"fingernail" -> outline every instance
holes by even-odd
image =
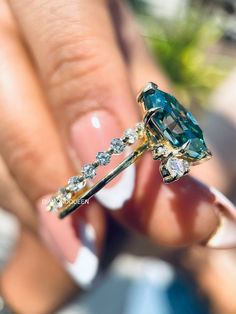
[[[80,286],[85,287],[91,284],[96,274],[98,266],[98,260],[96,246],[96,234],[94,229],[91,224],[88,223],[75,215],[63,220],[58,219],[57,215],[55,215],[46,211],[46,205],[50,197],[42,197],[37,203],[37,206],[40,223],[40,229],[39,231],[43,239],[50,250],[52,252],[61,260],[64,265],[66,270],[70,273],[73,278]],[[87,267],[85,270],[85,263]]]
[[[101,110],[94,112],[90,112],[82,116],[72,125],[70,134],[71,138],[71,143],[77,157],[81,164],[91,163],[95,161],[97,153],[105,151],[108,149],[113,138],[121,137],[123,132],[122,128],[116,118],[110,113],[107,111]],[[134,166],[122,172],[118,177],[114,179],[101,191],[96,196],[97,200],[109,209],[117,209],[121,208],[125,201],[131,197],[134,189],[135,173],[135,168]],[[99,166],[97,169],[97,177],[92,181],[96,181],[102,178],[113,169],[119,163],[126,157],[124,153],[120,155],[113,155],[109,164],[105,166]]]
[[[207,247],[223,249],[236,247],[236,208],[234,204],[229,200],[220,192],[214,188],[210,187],[211,192],[214,197],[213,201],[216,206],[217,210],[217,214],[219,215],[220,221],[219,226],[215,232],[206,243]]]
[[[132,165],[122,172],[122,177],[116,184],[109,188],[105,188],[99,191],[95,196],[98,201],[104,206],[110,209],[115,211],[116,210],[121,209],[125,202],[129,200],[132,196],[134,190],[135,184],[135,167],[136,166]]]
[[[80,220],[79,223],[81,246],[78,252],[75,260],[73,263],[67,262],[66,264],[66,268],[72,276],[79,284],[82,288],[89,288],[93,282],[93,281],[96,276],[99,264],[98,258],[96,254],[96,248],[95,244],[96,236],[94,228],[91,224],[87,224]]]

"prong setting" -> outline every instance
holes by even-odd
[[[158,110],[158,108],[153,108],[149,110],[148,110],[145,116],[144,115],[144,119],[143,119],[145,127],[147,127],[148,124],[150,120],[154,113],[155,114]]]
[[[140,103],[142,102],[142,98],[144,92],[145,93],[149,91],[155,91],[158,87],[155,83],[151,82],[148,82],[144,87],[138,94],[137,98],[137,102]]]
[[[152,147],[152,156],[154,160],[158,160],[159,158],[159,160],[163,158],[165,158],[169,155],[170,155],[171,152],[166,145],[161,143],[160,145],[156,145]]]

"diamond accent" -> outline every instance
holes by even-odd
[[[85,181],[83,177],[75,176],[71,177],[68,181],[68,183],[67,187],[70,191],[74,192],[78,192],[80,190],[84,187],[86,182]]]
[[[52,197],[49,201],[48,205],[47,206],[47,211],[53,212],[57,212],[58,210],[57,203],[55,199],[55,197]]]
[[[145,128],[144,123],[140,122],[138,123],[137,123],[135,127],[135,131],[138,135],[139,138],[142,138],[143,137],[145,132]]]
[[[56,194],[58,195],[53,196],[50,200],[47,206],[47,210],[49,211],[56,212],[63,207],[63,202],[62,198],[60,194]]]
[[[63,202],[62,198],[60,194],[59,194],[55,196],[55,200],[56,208],[59,209],[63,207]]]
[[[189,165],[187,161],[176,157],[170,157],[167,161],[165,166],[167,170],[168,170],[170,174],[173,178],[176,177],[180,177],[184,175],[188,169]]]
[[[124,134],[128,144],[134,144],[136,141],[138,137],[138,134],[132,129],[130,128],[126,130]]]
[[[63,205],[67,203],[72,197],[72,192],[67,190],[64,186],[63,189],[62,187],[59,191],[58,197],[60,197],[62,201]]]
[[[95,166],[91,164],[86,164],[88,165],[84,165],[82,169],[82,173],[83,173],[85,178],[90,179],[94,178],[96,175],[96,170]]]
[[[111,155],[107,152],[98,152],[96,156],[96,159],[99,164],[100,165],[104,166],[108,164],[109,164],[111,157]]]
[[[161,146],[154,147],[153,152],[153,158],[156,159],[161,158],[159,157],[164,157],[168,156],[169,152],[168,148],[164,145],[159,145]]]
[[[119,154],[123,152],[125,148],[125,143],[121,140],[123,139],[118,138],[114,138],[111,142],[111,145],[110,146],[114,153],[115,154]]]

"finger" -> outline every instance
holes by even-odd
[[[25,194],[34,206],[41,203],[40,199],[44,194],[49,194],[59,186],[64,184],[69,176],[73,173],[73,168],[63,148],[55,126],[46,106],[46,102],[32,68],[26,57],[25,52],[21,44],[15,27],[5,3],[1,1],[1,15],[0,40],[2,48],[0,52],[0,108],[1,112],[0,121],[0,139],[1,145],[0,150],[6,164],[14,177]],[[80,283],[80,265],[87,259],[92,260],[95,266],[90,274],[90,280],[94,277],[98,263],[97,253],[99,244],[96,237],[97,225],[93,227],[90,222],[91,218],[85,214],[82,220],[78,217],[74,217],[74,222],[71,218],[66,222],[60,223],[56,220],[50,227],[52,229],[54,244],[50,240],[51,247],[65,265],[75,279]],[[93,230],[93,237],[87,238],[88,234],[86,233],[87,227]],[[55,234],[54,230],[61,230],[61,235]],[[45,234],[47,231],[42,228],[41,232]],[[92,240],[93,246],[88,247]],[[66,237],[61,236],[66,233]],[[11,28],[8,27],[11,22]]]
[[[16,14],[48,88],[51,101],[54,107],[63,112],[62,116],[70,128],[71,141],[79,160],[90,162],[97,150],[97,142],[103,150],[103,143],[112,137],[115,125],[119,125],[116,130],[131,124],[137,119],[124,62],[115,42],[114,35],[111,31],[111,25],[105,2],[79,1],[79,5],[84,9],[75,14],[78,2],[72,1],[62,5],[58,2],[50,1],[45,4],[39,1],[24,5],[24,1],[20,3],[12,0],[13,8]],[[186,181],[188,194],[198,201],[192,204],[191,210],[192,220],[191,228],[187,225],[183,212],[187,211],[189,206],[178,189],[173,191],[176,202],[166,195],[172,195],[173,189],[167,187],[163,188],[154,170],[154,164],[148,156],[140,163],[137,191],[142,191],[134,194],[134,200],[124,212],[124,220],[126,221],[133,208],[138,208],[139,215],[131,215],[134,222],[132,225],[147,232],[152,238],[165,244],[180,245],[201,241],[209,236],[215,229],[218,223],[212,194],[195,181]],[[171,225],[164,223],[160,233],[153,225],[157,221],[172,221]],[[148,211],[156,214],[155,219],[143,220],[148,203]],[[150,201],[150,191],[154,191],[152,203]],[[118,194],[115,188],[109,191],[114,195]],[[97,18],[90,19],[95,9]],[[137,204],[140,197],[143,201],[141,207]],[[144,189],[144,183],[150,188],[149,192]],[[162,213],[160,207],[170,209]],[[156,189],[160,188],[163,193],[158,193]],[[86,129],[87,137],[82,135]],[[60,27],[60,36],[55,36],[59,31]],[[81,116],[79,121],[73,120]],[[113,196],[113,205],[116,200]],[[106,202],[107,208],[111,205]],[[148,172],[145,168],[153,170]],[[32,19],[37,22],[32,24]],[[109,118],[106,117],[109,111]],[[35,42],[35,38],[40,39]],[[184,187],[180,186],[180,191]],[[152,227],[148,225],[152,222]],[[54,12],[53,16],[50,12]],[[96,27],[92,23],[96,23]]]
[[[216,233],[217,236],[211,241],[211,245],[222,247],[232,246],[236,245],[236,239],[234,235],[236,229],[234,205],[227,201],[223,195],[214,189],[205,187],[189,177],[177,183],[173,189],[164,187],[156,200],[156,211],[152,209],[150,216],[146,212],[144,221],[138,221],[138,225],[145,229],[148,234],[151,230],[151,236],[155,238],[159,235],[160,239],[165,240],[165,231],[169,228],[164,224],[171,222],[172,231],[169,235],[175,234],[176,239],[194,241],[194,238],[199,240],[214,232],[216,225],[216,218],[213,213],[215,210],[215,213],[221,221],[221,229],[222,233]],[[119,18],[121,28],[130,30],[124,33],[129,35],[124,37],[123,42],[125,50],[129,52],[129,64],[134,91],[140,88],[139,83],[146,80],[150,77],[160,83],[163,89],[169,89],[166,78],[160,68],[154,64],[153,59],[147,49],[137,30],[131,14],[123,4],[119,2],[115,11]],[[199,167],[193,168],[193,174],[197,173],[198,177],[207,183],[213,183],[217,186],[222,187],[222,181],[219,185],[222,171],[217,155],[210,163],[206,163]],[[173,195],[178,194],[179,202],[173,203],[170,207],[169,195]],[[201,207],[205,202],[206,210],[202,216],[201,212]],[[150,199],[150,193],[146,193],[148,201]],[[117,30],[121,33],[120,37],[122,37],[122,29]],[[192,200],[199,200],[198,204]],[[163,203],[160,195],[163,195]],[[157,185],[153,184],[153,186],[159,186],[157,181]],[[149,201],[145,204],[151,204]],[[170,211],[168,216],[168,207]],[[193,224],[189,223],[191,219]],[[134,217],[131,213],[130,217]],[[189,220],[188,224],[185,220]],[[156,227],[160,224],[160,228]],[[153,224],[153,228],[149,227]],[[205,218],[204,214],[208,215]],[[160,236],[159,231],[162,233]],[[144,196],[144,202],[146,201]],[[213,209],[213,212],[209,212]]]
[[[1,30],[1,37],[0,74],[1,120],[1,139],[2,147],[1,152],[6,163],[23,190],[33,202],[41,196],[40,192],[52,191],[55,181],[63,182],[64,176],[72,171],[61,148],[60,141],[56,134],[56,130],[46,109],[44,98],[32,69],[26,58],[25,53],[20,43],[19,38],[13,23],[10,28],[4,21],[10,19],[9,13],[5,5],[1,4],[2,23]],[[43,173],[44,169],[51,169],[56,173],[48,180],[42,180],[42,177],[47,177],[48,173]],[[56,158],[63,166],[55,171],[54,163]],[[19,147],[20,151],[16,149],[14,154],[14,147]],[[21,176],[24,168],[25,176]],[[35,183],[40,187],[35,189]],[[41,167],[34,167],[38,163]],[[48,137],[49,141],[44,140]],[[45,153],[49,150],[49,154]],[[47,154],[47,158],[43,157]],[[15,126],[12,130],[13,124]],[[31,174],[33,170],[33,177]]]
[[[11,176],[4,162],[0,155],[0,207],[5,209],[9,211],[15,215],[19,220],[23,224],[36,230],[36,217],[34,212],[30,203],[22,192],[19,187],[15,181]]]
[[[54,313],[73,295],[78,292],[78,287],[73,283],[56,258],[46,250],[36,235],[28,230],[27,228],[23,228],[14,253],[10,261],[5,268],[1,278],[1,291],[7,303],[15,313]]]
[[[39,1],[31,2],[29,10],[24,6],[15,1],[10,2],[19,20],[21,26],[38,65],[47,88],[56,119],[63,133],[65,140],[72,149],[72,155],[77,157],[77,162],[88,163],[93,161],[97,152],[107,149],[112,138],[121,136],[123,129],[137,122],[137,109],[134,105],[134,98],[132,94],[124,62],[116,44],[109,13],[106,2],[80,1],[63,2],[53,1],[43,4]],[[129,186],[123,189],[123,195],[119,195],[121,204],[132,194],[134,183],[134,167],[128,170],[131,175],[121,176],[120,187]],[[34,24],[30,30],[27,25],[37,18],[37,28]],[[35,36],[40,37],[40,42],[35,43]],[[78,3],[81,9],[76,15]],[[58,20],[62,21],[64,26],[58,24]],[[61,36],[55,36],[60,29]],[[45,24],[49,31],[45,32]],[[52,17],[50,12],[55,12]],[[96,10],[96,16],[92,13]],[[128,180],[130,184],[126,185]],[[93,16],[92,22],[90,17]]]
[[[122,57],[117,47],[110,17],[106,1],[99,1],[95,2],[82,0],[78,1],[73,0],[69,2],[59,1],[53,1],[46,3],[42,1],[32,1],[28,7],[24,1],[20,3],[13,0],[11,2],[14,11],[17,16],[26,38],[36,60],[48,90],[51,103],[65,114],[64,123],[68,117],[75,122],[74,111],[77,117],[83,113],[92,110],[107,109],[122,119],[122,124],[126,122],[127,126],[136,121],[133,97]],[[64,110],[67,105],[77,107],[78,103],[81,108],[78,113],[76,108],[70,110]],[[126,116],[121,114],[124,107],[128,110]],[[40,40],[35,40],[35,36],[39,36]],[[60,31],[60,37],[55,35]],[[97,11],[94,17],[93,11]],[[36,19],[37,23],[32,23]]]

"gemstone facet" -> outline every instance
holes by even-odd
[[[145,112],[152,110],[154,110],[147,123],[150,130],[156,139],[164,138],[166,140],[171,144],[173,148],[179,149],[188,142],[188,144],[184,151],[184,156],[193,161],[197,161],[207,156],[208,152],[203,136],[202,131],[193,115],[188,111],[171,95],[159,89],[153,84],[149,89],[145,90],[140,96],[138,100],[143,102]]]

